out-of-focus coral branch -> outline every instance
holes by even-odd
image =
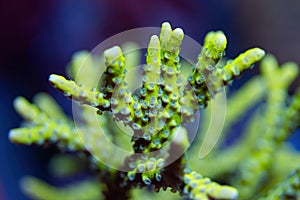
[[[21,188],[26,194],[34,199],[39,200],[51,200],[55,199],[60,200],[95,200],[95,199],[99,200],[104,199],[100,191],[102,186],[95,180],[86,180],[78,183],[74,183],[63,188],[57,188],[46,183],[36,178],[28,176],[29,177],[24,177],[21,181]]]

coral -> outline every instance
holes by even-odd
[[[100,191],[101,188],[97,181],[98,180],[86,180],[78,183],[74,183],[64,188],[56,188],[47,184],[40,180],[33,177],[24,177],[21,181],[21,186],[24,191],[26,194],[34,199],[53,200],[53,199],[62,200],[70,199],[75,200],[84,200],[103,199],[102,195]]]
[[[137,83],[137,74],[131,75],[126,71],[137,65],[139,54],[123,55],[121,47],[115,46],[105,51],[104,57],[95,57],[84,51],[75,54],[68,69],[71,80],[55,74],[50,75],[49,80],[51,85],[73,101],[74,120],[69,119],[51,97],[46,94],[38,94],[34,99],[34,105],[22,97],[17,97],[14,103],[15,110],[25,119],[24,127],[12,129],[9,134],[9,139],[15,143],[30,145],[54,144],[63,151],[77,153],[86,159],[91,169],[99,178],[99,183],[94,179],[62,189],[58,189],[32,177],[25,178],[22,182],[22,189],[34,199],[117,199],[138,198],[140,194],[148,198],[166,198],[160,189],[176,192],[190,199],[250,199],[257,198],[258,191],[261,198],[276,199],[299,198],[299,169],[284,182],[284,176],[298,165],[290,163],[284,166],[278,163],[285,162],[289,159],[300,160],[299,155],[285,142],[288,137],[298,126],[300,105],[299,101],[300,93],[296,93],[287,104],[288,87],[298,74],[298,66],[291,62],[279,67],[274,57],[269,55],[264,58],[261,67],[262,74],[253,78],[229,98],[221,140],[207,157],[201,160],[197,159],[199,147],[206,139],[216,140],[216,135],[200,133],[209,123],[210,115],[206,112],[200,122],[204,125],[190,148],[190,135],[188,126],[192,123],[196,123],[199,111],[212,109],[214,103],[218,104],[220,93],[224,93],[224,87],[264,57],[265,53],[261,48],[253,48],[244,52],[236,58],[225,63],[221,61],[228,41],[221,31],[209,32],[206,36],[196,64],[185,69],[188,64],[180,60],[180,46],[185,35],[180,28],[172,29],[169,23],[164,22],[159,36],[153,35],[150,39],[146,56],[146,63],[143,67],[142,82],[141,87],[132,92],[131,85]],[[224,141],[233,124],[248,110],[258,104],[245,133],[239,141],[224,149],[219,145]],[[58,165],[66,165],[65,169],[57,174],[71,174],[77,171],[72,167],[77,161],[69,161]],[[283,183],[274,189],[273,179]],[[212,122],[214,126],[222,126],[218,120]],[[115,146],[120,146],[128,151],[121,151]],[[134,44],[128,42],[123,49]],[[267,102],[259,104],[265,97]],[[159,193],[153,195],[149,191]],[[172,195],[172,199],[180,198]]]

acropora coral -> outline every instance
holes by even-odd
[[[39,145],[50,144],[55,145],[64,152],[74,152],[85,159],[79,160],[70,160],[67,156],[56,160],[56,173],[61,175],[76,173],[80,162],[88,162],[96,177],[62,188],[57,188],[29,175],[20,182],[24,192],[33,199],[141,199],[177,199],[184,198],[200,200],[267,199],[299,199],[300,179],[298,166],[300,161],[300,156],[286,141],[299,125],[300,90],[293,95],[288,94],[289,86],[298,74],[298,65],[290,62],[279,66],[274,56],[265,54],[264,50],[257,48],[249,49],[235,58],[226,62],[222,60],[228,42],[222,31],[210,32],[205,36],[204,43],[195,65],[191,66],[185,60],[181,61],[180,48],[184,35],[183,30],[179,28],[172,30],[171,25],[166,22],[162,24],[160,35],[153,35],[150,39],[146,55],[146,63],[143,67],[141,86],[131,92],[130,84],[137,84],[138,74],[131,75],[126,72],[138,65],[139,55],[131,56],[123,55],[122,50],[118,45],[104,51],[104,56],[93,57],[89,52],[83,51],[75,54],[68,69],[70,80],[55,74],[50,75],[49,81],[52,86],[74,101],[73,110],[76,114],[73,120],[66,116],[62,110],[48,94],[38,94],[31,103],[23,97],[17,97],[14,102],[15,109],[25,120],[24,126],[10,131],[9,138],[12,142],[27,145]],[[231,85],[233,80],[261,60],[261,74],[254,77],[227,99],[224,125],[218,120],[210,121],[212,112],[207,112],[199,119],[199,110],[212,110],[214,101],[218,105],[219,93],[224,93],[225,85]],[[204,135],[210,122],[213,126],[223,126],[223,131],[218,142],[208,155],[200,160],[198,156],[200,145],[208,139],[216,139],[213,134]],[[232,126],[250,110],[254,110],[242,135],[232,144],[226,147],[221,146],[232,130]],[[201,126],[195,139],[191,141],[189,127],[200,122]],[[122,154],[116,146],[128,149],[127,154]],[[104,64],[100,64],[102,60],[106,60]]]

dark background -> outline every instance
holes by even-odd
[[[182,27],[185,33],[201,43],[206,32],[213,30],[223,30],[227,36],[228,40],[227,56],[234,57],[239,53],[251,47],[258,46],[276,55],[280,62],[293,61],[300,63],[300,26],[298,21],[300,17],[300,1],[296,0],[246,0],[242,1],[238,0],[221,1],[217,0],[167,0],[163,1],[155,0],[56,0],[1,0],[0,5],[0,140],[0,199],[10,200],[21,199],[26,199],[20,191],[18,183],[21,177],[27,174],[34,175],[51,182],[51,177],[49,179],[46,165],[49,157],[55,150],[51,148],[47,150],[39,147],[24,147],[9,143],[7,136],[10,128],[18,127],[21,120],[13,110],[12,103],[15,97],[21,95],[29,99],[37,92],[46,91],[53,95],[64,108],[70,112],[70,102],[48,85],[48,76],[52,73],[64,75],[66,66],[74,52],[84,49],[91,50],[102,41],[115,34],[133,28],[154,26],[159,27],[163,21],[170,21],[173,27]],[[235,87],[255,73],[257,73],[257,69],[245,74],[241,80],[237,81]]]

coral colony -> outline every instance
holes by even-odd
[[[279,67],[276,59],[259,48],[251,48],[232,60],[219,62],[223,56],[227,43],[226,37],[221,31],[209,32],[206,36],[196,64],[188,67],[186,62],[180,60],[180,48],[184,35],[181,28],[172,29],[168,22],[162,24],[160,35],[154,35],[150,38],[140,87],[133,92],[128,87],[139,75],[126,73],[129,69],[137,65],[138,56],[128,57],[124,54],[118,45],[104,51],[104,58],[94,58],[87,52],[80,52],[74,55],[69,68],[70,80],[55,74],[50,75],[49,81],[52,86],[69,98],[76,102],[73,107],[77,114],[74,120],[69,119],[51,97],[46,94],[37,94],[33,104],[22,97],[17,97],[14,102],[15,109],[25,120],[24,126],[11,130],[9,134],[10,142],[27,145],[35,145],[53,144],[67,154],[55,165],[54,170],[72,174],[69,170],[75,169],[82,162],[87,162],[96,177],[61,188],[52,186],[36,178],[28,176],[21,180],[22,190],[33,199],[84,199],[165,199],[229,200],[234,199],[299,199],[300,172],[297,168],[300,161],[300,156],[286,140],[299,125],[300,93],[289,96],[287,91],[289,86],[298,74],[298,66],[294,63],[287,63]],[[211,100],[217,98],[221,89],[261,60],[261,74],[251,79],[228,99],[222,136],[208,156],[200,160],[198,156],[199,148],[204,140],[203,125],[195,140],[191,142],[187,124],[198,122],[197,111],[212,108]],[[240,137],[232,144],[225,148],[220,146],[226,135],[232,131],[232,125],[242,117],[250,109],[254,110]],[[214,126],[221,126],[217,120],[209,122],[209,116],[205,114],[199,121],[205,126],[210,123]],[[70,158],[75,153],[84,158],[80,162]],[[127,154],[122,154],[116,146],[122,146],[128,149]],[[106,60],[103,68],[98,60]]]

